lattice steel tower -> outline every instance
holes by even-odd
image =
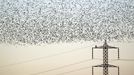
[[[92,66],[92,75],[94,75],[94,67],[103,67],[103,75],[109,75],[108,67],[109,68],[110,67],[117,68],[118,70],[118,75],[119,75],[119,70],[119,66],[110,65],[108,62],[108,49],[117,49],[118,53],[118,60],[119,58],[119,48],[117,47],[113,47],[108,45],[106,39],[103,45],[104,46],[100,46],[98,47],[99,46],[92,47],[92,59],[94,59],[94,57],[93,53],[94,49],[103,49],[103,64],[94,66]]]

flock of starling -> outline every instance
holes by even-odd
[[[81,40],[86,41],[95,41],[107,39],[111,41],[116,40],[134,39],[134,0],[0,0],[0,43],[19,44],[34,44],[34,45],[43,43],[45,44],[62,42],[66,42],[81,41]]]

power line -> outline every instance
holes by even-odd
[[[78,62],[66,65],[59,67],[48,70],[36,73],[30,75],[38,75],[39,74],[48,72],[53,71],[67,67],[72,66],[74,65],[83,63],[88,61],[92,61],[92,59],[86,59],[88,60],[83,60]],[[95,59],[98,60],[100,59]]]
[[[58,74],[55,75],[64,75],[69,73],[76,72],[82,70],[88,69],[92,67],[92,66],[88,67],[84,67],[70,71],[65,72]],[[118,59],[114,60],[109,61],[111,62],[118,61],[116,60]]]
[[[16,65],[21,64],[27,63],[30,62],[39,60],[44,59],[45,59],[57,56],[66,54],[71,53],[77,51],[84,50],[82,49],[86,48],[90,46],[87,46],[85,47],[74,49],[67,51],[54,54],[50,55],[37,58],[36,58],[29,60],[18,62],[6,65],[0,66],[0,68],[2,68]]]
[[[65,72],[58,74],[55,75],[63,75],[74,72],[82,70],[91,68],[91,66],[89,67],[85,67],[77,69],[71,71]],[[114,59],[109,62],[120,61],[134,61],[134,59],[123,59],[117,60],[119,59]],[[100,60],[100,59],[99,58],[99,60]]]
[[[92,61],[92,59],[86,59],[88,60],[83,60],[78,62],[66,65],[59,67],[48,70],[36,73],[30,75],[38,75],[39,74],[48,72],[57,70],[67,67],[79,64],[90,61]],[[98,60],[100,59],[95,59]]]
[[[43,73],[47,73],[48,72],[57,70],[68,67],[79,64],[90,61],[92,61],[92,59],[86,59],[88,60],[83,60],[78,62],[66,65],[64,65],[60,67],[55,68],[44,71],[32,74],[30,75],[38,75]],[[123,60],[124,61],[128,60],[129,61],[133,60],[134,62],[134,59],[124,59],[126,60],[122,59],[118,60],[120,59],[111,59],[110,62],[119,61]],[[82,68],[75,70],[69,72],[73,72],[79,70],[85,69],[86,68]],[[94,59],[99,60],[100,60],[102,59],[96,58]],[[60,75],[59,73],[58,75]],[[62,73],[61,72],[61,74],[62,74]]]
[[[88,67],[84,67],[77,69],[73,69],[75,70],[65,72],[58,74],[55,75],[64,75],[70,73],[75,72],[86,69],[92,68],[92,66]],[[118,59],[114,59],[116,60],[111,60],[110,62],[118,61]]]
[[[63,75],[74,72],[82,70],[92,68],[90,67],[81,67],[83,68],[76,69],[71,71],[65,72],[58,74],[55,75]]]
[[[134,61],[134,59],[121,59],[118,61]]]
[[[36,75],[48,72],[58,70],[63,68],[68,67],[79,64],[84,63],[90,61],[92,61],[92,59],[86,59],[88,60],[84,60],[70,64],[61,66],[56,68],[51,69],[44,71],[32,74],[30,75]]]

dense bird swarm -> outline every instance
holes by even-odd
[[[94,41],[107,39],[113,41],[111,40],[116,40],[133,39],[134,37],[134,0],[0,0],[0,43],[4,43],[17,44],[19,43],[28,44],[51,43],[60,42],[68,42],[84,40],[85,41],[89,41],[93,40]]]

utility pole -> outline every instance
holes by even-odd
[[[94,47],[92,47],[92,59],[94,59],[94,53],[93,55],[94,51],[93,53],[94,49],[103,49],[103,64],[94,66],[92,66],[92,75],[94,75],[94,67],[102,67],[103,69],[103,75],[109,75],[108,67],[109,69],[109,67],[113,68],[117,68],[118,70],[118,75],[119,75],[119,66],[110,65],[108,62],[108,50],[111,49],[117,49],[118,53],[118,59],[120,59],[119,54],[119,48],[117,47],[113,47],[108,45],[106,39],[104,43],[102,46],[97,46],[97,45]]]

